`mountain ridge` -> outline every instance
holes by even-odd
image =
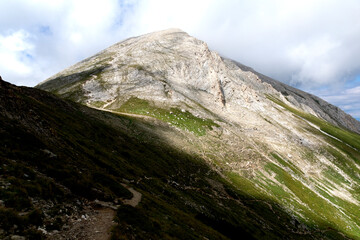
[[[337,107],[313,95],[309,94],[263,75],[258,73],[250,68],[233,60],[222,58],[216,53],[209,50],[206,43],[191,37],[186,33],[179,29],[169,29],[167,30],[147,34],[137,37],[127,39],[111,46],[110,49],[114,48],[113,52],[128,41],[135,41],[135,45],[142,41],[150,43],[155,42],[159,45],[160,40],[169,36],[170,41],[175,46],[180,39],[190,39],[184,41],[194,42],[195,46],[183,44],[183,48],[191,46],[191,50],[188,56],[188,58],[190,54],[196,57],[204,53],[209,59],[213,58],[218,66],[218,69],[213,69],[215,76],[222,67],[224,70],[224,66],[220,67],[221,60],[226,61],[234,63],[239,69],[249,71],[256,75],[261,81],[268,83],[275,89],[282,98],[291,98],[289,103],[300,109],[323,119],[331,123],[348,129],[355,132],[360,133],[360,122],[350,116]],[[213,80],[214,81],[219,81],[218,85],[213,84],[212,88],[218,88],[217,97],[222,103],[226,100],[222,89],[221,83],[224,79]],[[53,78],[48,79],[36,86],[41,89],[48,90],[52,90],[51,86],[47,87],[46,85],[51,84],[50,81],[60,75],[55,75]],[[103,72],[111,65],[104,65],[102,70],[101,68],[94,71]],[[78,65],[84,62],[89,61],[89,58],[80,62]],[[167,49],[163,46],[158,49]],[[140,67],[141,65],[136,65],[137,63],[132,64]],[[201,82],[202,86],[207,83]],[[201,50],[194,49],[194,47],[201,49]],[[153,48],[159,47],[154,45]],[[207,79],[211,79],[210,75]],[[117,60],[113,60],[114,63]],[[232,69],[235,66],[231,66]],[[171,74],[169,71],[167,74]]]
[[[314,95],[290,86],[259,73],[250,67],[244,65],[233,60],[229,60],[236,63],[239,67],[243,69],[254,73],[260,77],[264,81],[269,83],[276,89],[280,92],[284,92],[284,95],[288,95],[287,90],[295,94],[293,96],[297,97],[297,101],[299,102],[298,97],[302,98],[306,97],[307,100],[312,99],[313,103],[310,105],[318,105],[322,108],[326,108],[328,110],[321,111],[314,109],[316,107],[311,107],[315,112],[319,116],[325,120],[330,122],[334,124],[337,124],[352,131],[359,133],[360,126],[360,122],[354,118],[350,115],[346,113],[338,107],[329,103],[322,99]],[[339,119],[332,119],[332,117],[341,118]],[[293,104],[297,104],[294,100]]]

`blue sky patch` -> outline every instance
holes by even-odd
[[[360,85],[360,75],[358,75],[354,80],[348,81],[345,85],[346,88],[353,88]]]
[[[43,25],[39,27],[39,32],[44,35],[50,36],[54,34],[52,32],[50,26],[47,26]]]
[[[20,56],[21,63],[22,62],[27,62],[32,61],[34,60],[34,56],[29,53],[30,52],[25,51],[21,51]]]

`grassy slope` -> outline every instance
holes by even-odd
[[[236,239],[240,236],[244,239],[317,239],[324,237],[338,239],[342,236],[324,224],[324,232],[308,227],[306,231],[277,204],[270,199],[258,199],[234,188],[206,165],[202,159],[192,156],[166,145],[164,141],[141,127],[143,123],[133,118],[119,116],[94,110],[69,102],[63,101],[49,94],[36,89],[20,88],[1,83],[0,90],[0,140],[1,182],[0,194],[3,201],[0,211],[0,226],[4,231],[1,237],[12,232],[37,239],[41,239],[41,234],[36,230],[39,225],[51,230],[43,221],[43,210],[35,207],[31,199],[38,198],[59,203],[72,202],[81,197],[91,200],[97,198],[111,201],[118,197],[127,198],[132,195],[118,184],[127,179],[131,185],[143,194],[142,202],[135,208],[123,205],[118,210],[116,221],[118,225],[113,230],[113,239],[125,239],[130,238],[145,239],[197,239],[205,237],[209,239]],[[107,118],[117,122],[117,129],[101,120]],[[207,178],[222,184],[223,190],[214,187]],[[72,191],[66,192],[64,186]],[[54,206],[54,215],[58,214]],[[59,230],[63,223],[59,223]],[[16,230],[14,224],[19,225]]]
[[[307,205],[305,208],[296,202],[292,204],[298,208],[309,220],[309,223],[317,224],[322,220],[332,224],[334,228],[340,229],[344,229],[356,239],[360,238],[360,233],[357,225],[360,225],[358,207],[354,204],[337,197],[331,196],[327,193],[319,186],[316,187],[317,192],[330,201],[325,201],[291,175],[299,176],[301,180],[301,173],[278,155],[271,154],[283,167],[288,167],[290,171],[286,172],[275,165],[271,164],[267,166],[269,173],[276,173],[276,179],[280,182],[284,183],[301,201]],[[360,182],[358,176],[358,169],[354,164],[360,164],[360,155],[359,151],[360,135],[332,125],[327,122],[312,115],[305,113],[290,106],[272,96],[268,96],[269,99],[296,115],[318,126],[323,132],[309,126],[306,130],[312,132],[327,141],[330,145],[321,150],[326,157],[337,167],[351,178],[355,185],[360,186]],[[337,188],[330,183],[341,185],[351,185],[345,178],[334,169],[328,167],[322,171],[327,179],[322,179],[327,186]],[[271,189],[278,196],[289,197],[288,194],[281,189]],[[357,190],[359,187],[353,186],[352,194],[355,199],[360,200]],[[323,133],[324,132],[337,138],[337,140]],[[303,157],[312,158],[311,154]],[[333,204],[338,206],[336,208]],[[340,207],[341,211],[337,208]]]
[[[204,119],[196,117],[187,111],[182,111],[178,108],[174,108],[166,109],[157,107],[145,100],[134,97],[132,97],[123,104],[119,107],[121,108],[114,110],[120,112],[131,113],[154,117],[165,122],[167,122],[181,129],[186,130],[195,134],[201,136],[205,135],[207,130],[211,130],[213,126],[214,127],[219,126],[210,119]]]

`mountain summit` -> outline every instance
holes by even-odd
[[[92,146],[101,146],[101,155],[94,150],[94,158],[90,157],[93,170],[115,165],[116,169],[105,168],[102,173],[109,179],[116,179],[116,184],[128,184],[143,194],[143,201],[130,210],[120,207],[117,214],[119,223],[114,234],[130,234],[130,239],[149,234],[155,238],[230,238],[237,239],[242,233],[246,238],[309,239],[328,239],[351,238],[360,239],[360,194],[360,123],[336,107],[317,97],[286,85],[256,72],[250,68],[211,51],[205,43],[178,29],[170,29],[124,40],[74,65],[39,84],[37,88],[51,92],[62,98],[93,108],[77,107],[75,124],[71,144],[89,151]],[[76,123],[88,118],[89,131],[94,131],[91,141],[83,137],[90,134]],[[106,131],[98,133],[95,119],[107,126]],[[120,139],[130,139],[135,153]],[[70,111],[62,116],[68,123],[74,113]],[[112,195],[116,192],[115,182],[109,180]],[[157,150],[153,152],[146,147],[155,145]],[[28,126],[20,117],[11,117]],[[122,187],[123,195],[128,195],[127,188]],[[106,188],[107,181],[102,181],[100,187]],[[101,137],[107,139],[104,147],[101,143]],[[136,213],[134,218],[129,218],[129,212]],[[115,135],[110,137],[111,128]],[[42,107],[47,101],[42,99]],[[120,161],[117,156],[119,151],[121,156]]]
[[[268,112],[273,115],[268,97],[270,95],[280,99],[289,105],[323,119],[338,126],[360,133],[360,123],[336,107],[316,97],[257,73],[250,68],[231,60],[222,58],[216,52],[210,51],[206,43],[190,36],[177,28],[163,31],[147,34],[139,37],[131,38],[116,44],[101,52],[63,71],[38,85],[38,88],[54,92],[61,96],[87,105],[110,109],[115,109],[119,107],[131,96],[137,96],[148,100],[171,105],[175,104],[184,107],[186,103],[191,106],[200,104],[208,108],[213,112],[238,119],[245,108],[252,112]]]

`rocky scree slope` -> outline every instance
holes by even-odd
[[[235,188],[261,201],[265,199],[270,200],[285,209],[303,227],[303,233],[317,229],[321,232],[332,229],[352,238],[360,239],[359,204],[360,150],[359,123],[337,108],[318,98],[261,75],[242,65],[230,60],[222,58],[216,53],[209,50],[206,44],[177,29],[171,29],[125,40],[61,72],[36,87],[50,91],[64,98],[98,109],[139,119],[149,123],[160,122],[174,131],[162,132],[161,137],[174,147],[205,160],[209,166]]]
[[[269,197],[258,198],[235,186],[219,171],[207,164],[203,156],[178,148],[191,146],[186,137],[187,132],[152,118],[142,118],[96,110],[68,101],[62,100],[52,94],[36,89],[15,86],[0,80],[0,239],[104,239],[111,234],[111,239],[279,239],[337,239],[346,238],[340,231],[325,222],[320,226],[307,225]],[[136,204],[130,204],[134,195],[143,195]],[[168,143],[170,135],[172,142]]]
[[[228,59],[224,59],[224,61],[230,61],[236,64],[241,70],[251,72],[257,75],[262,81],[270,84],[289,101],[295,106],[307,112],[323,119],[335,125],[348,129],[357,133],[360,133],[360,122],[355,119],[348,114],[344,113],[341,109],[329,103],[318,97],[300,90],[287,85],[257,72],[253,69],[249,67],[235,61]],[[308,107],[310,107],[312,111],[307,111]]]

